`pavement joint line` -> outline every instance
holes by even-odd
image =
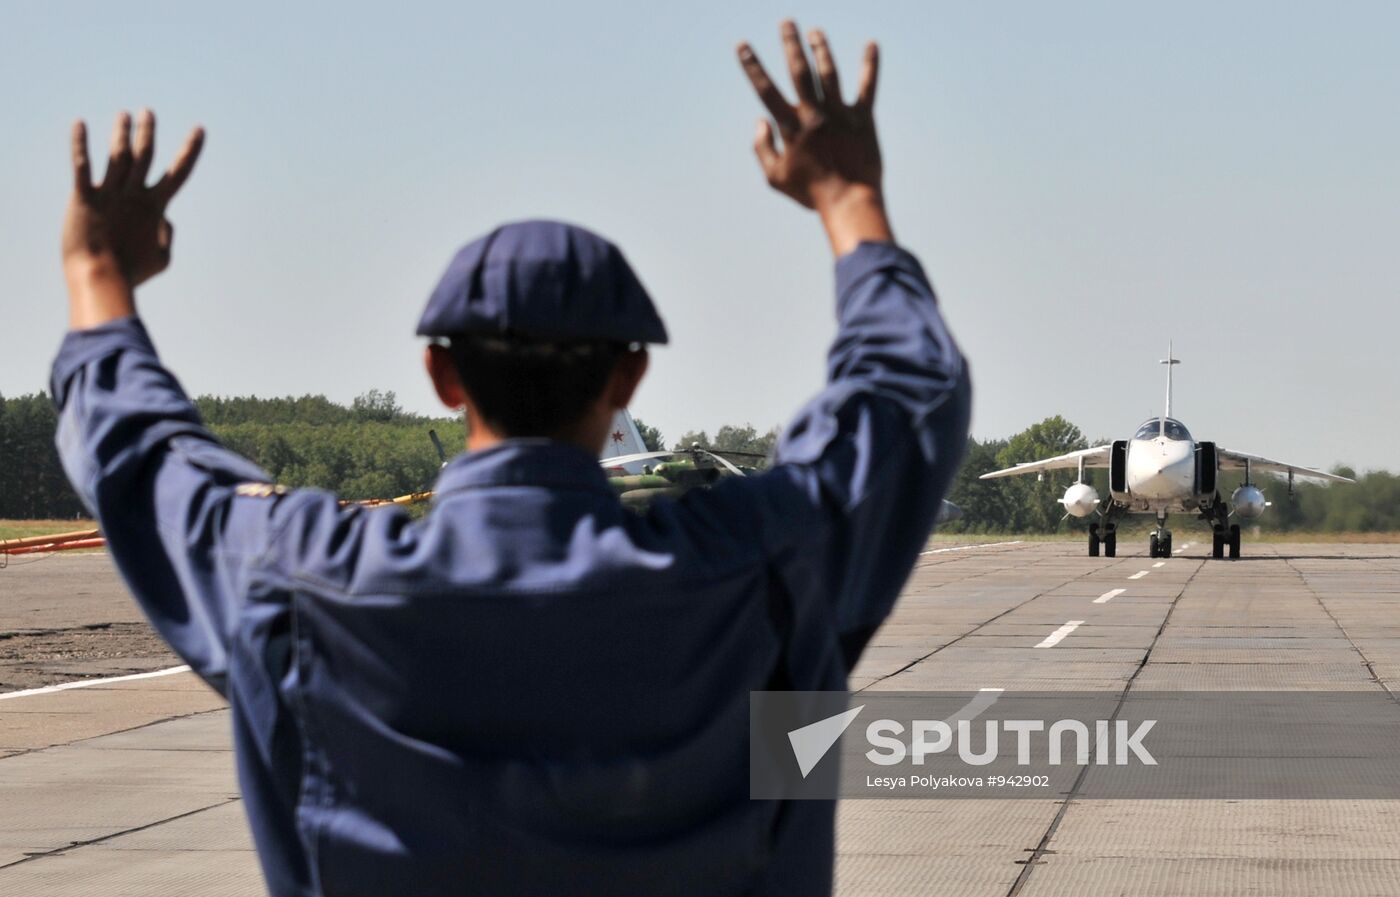
[[[1110,601],[1114,598],[1126,592],[1126,588],[1117,588],[1104,593],[1092,602],[1096,604],[1104,604]]]
[[[216,708],[183,713],[139,723],[128,727],[77,738],[71,741],[25,748],[0,758],[0,761],[13,759],[41,752],[74,745],[110,736],[136,731],[168,722],[201,716],[212,713],[227,713],[229,708],[225,706]],[[219,752],[218,748],[212,749],[195,749],[191,752]],[[110,750],[146,750],[146,748],[114,748]],[[226,750],[232,750],[231,744]]]
[[[920,556],[942,553],[962,551],[981,548],[1023,544],[1023,540],[1015,540],[991,543],[985,543],[928,550],[920,552]]]
[[[76,689],[116,683],[149,679],[187,672],[191,669],[187,664],[160,670],[119,676],[94,679],[87,679],[30,689],[0,693],[0,700],[4,700],[41,695]]]
[[[70,633],[101,632],[110,630],[114,625],[119,625],[115,622],[104,622],[102,623],[85,624],[73,626],[31,629],[14,629],[0,631],[0,640],[27,637],[39,637],[49,635],[57,635]]]
[[[204,807],[200,807],[184,813],[103,835],[95,838],[71,842],[67,845],[49,850],[30,853],[18,860],[0,866],[0,871],[33,861],[63,854],[76,849],[102,843],[125,835],[139,832],[186,818],[239,801],[242,797],[234,796]]]
[[[1089,772],[1090,766],[1081,767],[1075,780],[1061,802],[1058,810],[1035,847],[1029,851],[1029,856],[1022,862],[1022,869],[1007,892],[1006,897],[1020,897],[1036,867],[1044,864],[1043,858],[1055,852],[1049,849],[1053,839]],[[1132,675],[1119,694],[1118,702],[1111,717],[1116,720],[1128,696],[1165,630],[1178,603],[1204,566],[1200,564],[1189,576],[1173,599],[1151,643]]]
[[[1047,648],[1052,647],[1057,644],[1083,624],[1086,621],[1080,620],[1071,620],[1056,630],[1035,646],[1037,648]]]
[[[1142,578],[1149,574],[1149,570],[1143,570],[1138,572],[1127,577],[1130,580],[1137,580]]]
[[[927,653],[915,658],[891,673],[881,676],[853,691],[862,692],[888,679],[895,677],[947,648],[960,642],[989,625],[1055,590],[1071,583],[1085,579],[1095,573],[1095,569],[1089,569],[1076,576],[1071,577],[1053,588],[1042,591],[974,626],[967,631],[945,643],[933,648]],[[953,584],[965,582],[995,573],[1013,567],[1009,566],[998,570],[974,574],[952,583],[943,583],[940,588]],[[990,557],[998,557],[1005,553],[999,553]]]
[[[1357,653],[1373,682],[1381,687],[1395,702],[1400,703],[1400,699],[1387,683],[1378,676],[1373,663],[1356,643],[1345,626],[1335,615],[1317,591],[1313,588],[1306,575],[1296,567],[1289,558],[1280,554],[1275,547],[1275,557],[1283,562],[1293,574],[1297,576],[1304,587],[1318,604],[1323,611],[1347,640],[1352,649]]]

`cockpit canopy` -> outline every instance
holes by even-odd
[[[1164,436],[1168,439],[1178,441],[1189,441],[1193,438],[1183,424],[1173,418],[1165,418]],[[1161,418],[1152,418],[1143,424],[1133,438],[1141,440],[1157,438],[1161,429]]]

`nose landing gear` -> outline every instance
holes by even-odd
[[[1151,534],[1149,542],[1149,553],[1152,558],[1170,558],[1172,554],[1172,534],[1166,527],[1166,514],[1161,514],[1158,518],[1157,530]]]

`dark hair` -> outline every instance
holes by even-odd
[[[497,336],[468,335],[451,338],[449,347],[461,384],[486,422],[507,437],[552,437],[560,434],[581,420],[590,405],[598,399],[619,358],[630,350],[627,344],[608,341],[547,342],[508,334]]]

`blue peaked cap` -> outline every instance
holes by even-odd
[[[432,294],[418,324],[417,334],[430,337],[450,337],[463,334],[499,335],[505,333],[549,341],[606,340],[628,343],[667,343],[667,330],[648,294],[616,245],[578,226],[553,221],[531,220],[504,225],[459,250]]]

